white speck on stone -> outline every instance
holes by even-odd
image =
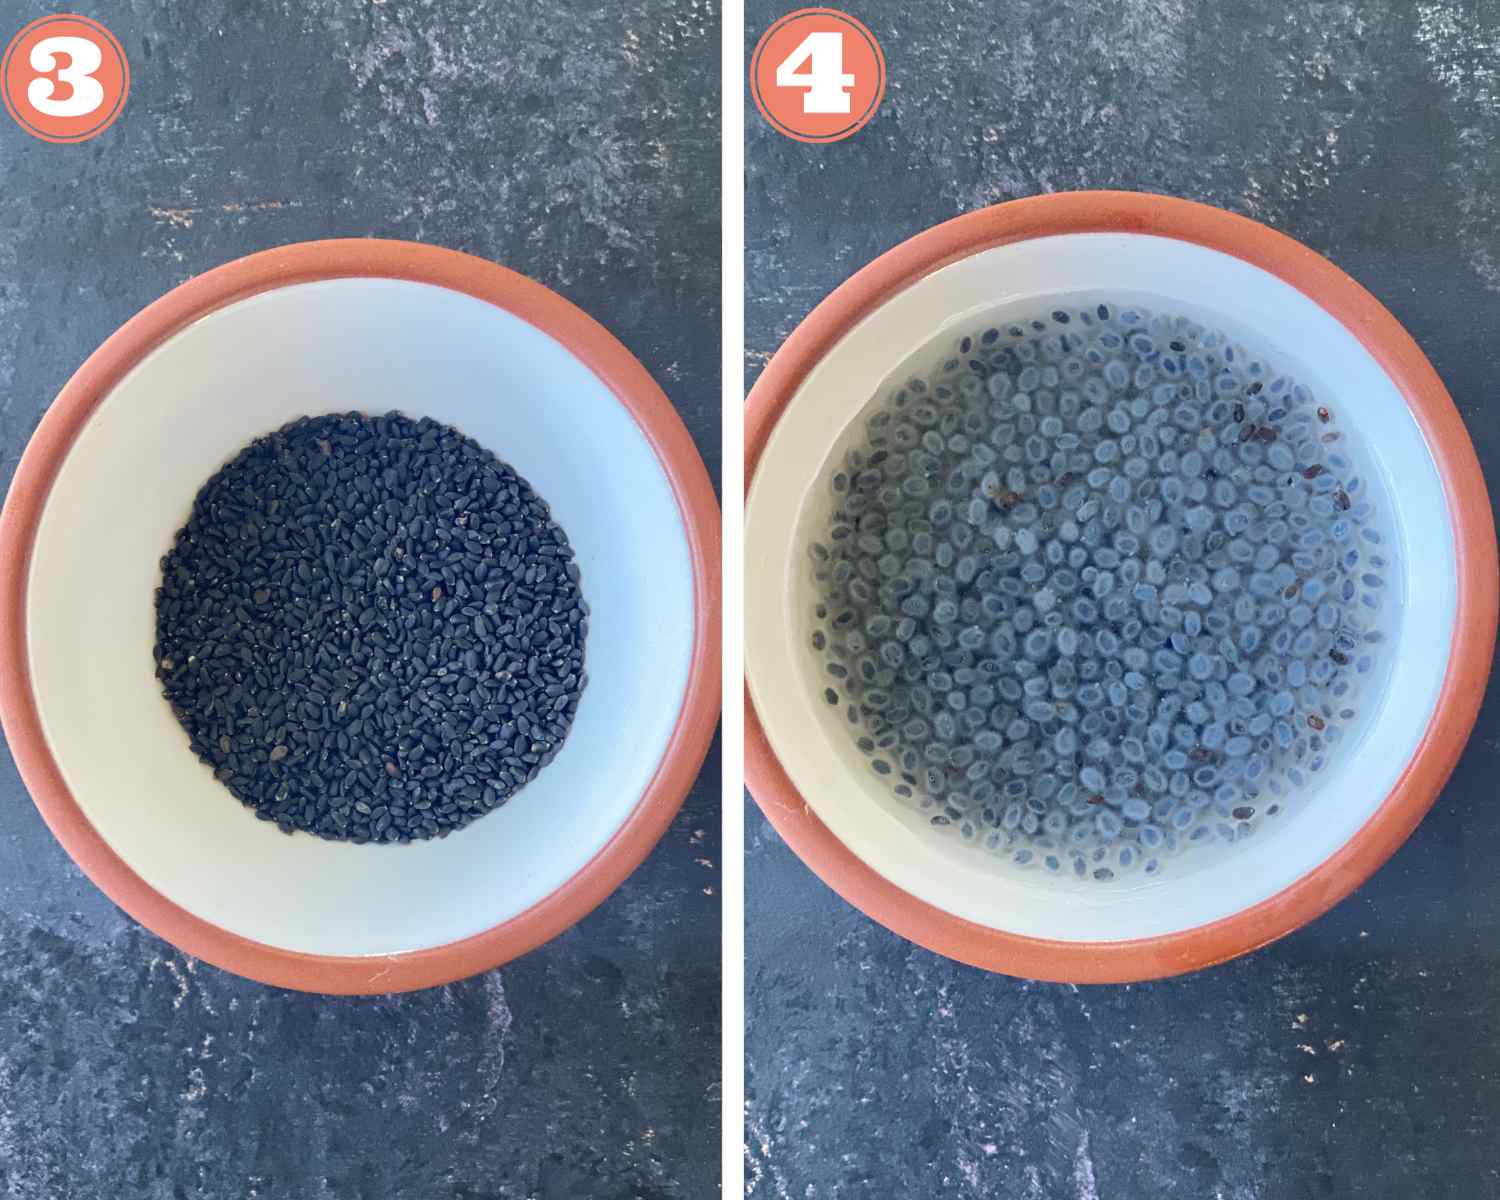
[[[1099,1200],[1094,1166],[1090,1151],[1089,1135],[1086,1129],[1081,1135],[1074,1159],[1073,1178],[1076,1200]]]

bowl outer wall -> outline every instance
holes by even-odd
[[[1081,942],[1025,937],[965,920],[917,899],[862,862],[822,823],[798,793],[774,753],[747,689],[744,694],[746,783],[767,818],[802,860],[843,898],[889,929],[935,952],[978,967],[1020,977],[1071,983],[1135,982],[1193,971],[1248,953],[1295,930],[1325,912],[1365,881],[1409,837],[1450,776],[1477,717],[1493,659],[1500,588],[1493,514],[1480,469],[1464,424],[1439,377],[1409,334],[1373,296],[1326,258],[1260,223],[1200,203],[1144,193],[1093,191],[1040,195],[978,210],[926,230],[875,259],[824,299],[779,348],[750,392],[745,409],[745,475],[747,496],[771,431],[813,367],[855,325],[892,296],[952,262],[994,247],[1027,239],[1074,233],[1139,233],[1188,241],[1246,261],[1301,291],[1351,331],[1404,396],[1433,456],[1454,525],[1457,606],[1448,666],[1431,722],[1393,789],[1373,815],[1339,851],[1276,895],[1229,917],[1172,934],[1123,941]]]
[[[189,954],[256,981],[313,992],[345,994],[389,993],[436,986],[498,966],[540,945],[579,921],[615,890],[655,846],[682,805],[707,752],[719,714],[721,631],[720,513],[704,464],[674,407],[638,360],[598,322],[551,290],[515,272],[468,254],[414,243],[377,239],[336,239],[291,245],[250,255],[195,277],[148,306],[113,333],[80,367],[45,413],[19,464],[0,516],[0,719],[23,780],[52,832],[92,881],[138,922]],[[694,583],[694,641],[687,683],[672,736],[646,790],[619,829],[583,868],[539,903],[489,930],[446,944],[394,955],[336,956],[292,952],[234,935],[166,899],[126,865],[91,825],[71,795],[46,742],[30,683],[25,609],[32,544],[53,483],[74,441],[104,398],[148,354],[193,321],[250,296],[289,285],[349,277],[387,278],[444,287],[493,304],[548,334],[599,377],[638,424],[666,474],[684,524]]]

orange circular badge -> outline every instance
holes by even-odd
[[[113,124],[123,109],[129,89],[129,66],[119,39],[98,22],[73,14],[59,14],[38,19],[20,31],[7,47],[0,69],[0,85],[7,110],[20,126],[34,136],[53,143],[75,143],[92,139]]]
[[[877,41],[869,29],[853,17],[836,9],[810,8],[787,14],[766,31],[755,48],[750,65],[750,86],[758,110],[773,127],[790,138],[806,142],[835,142],[851,136],[871,120],[880,104],[885,88],[885,59]]]

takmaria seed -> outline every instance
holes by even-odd
[[[923,826],[990,853],[1009,870],[1032,866],[1100,884],[1158,870],[1193,846],[1231,846],[1288,807],[1309,780],[1324,777],[1345,745],[1359,690],[1379,678],[1403,578],[1381,527],[1389,506],[1336,402],[1313,394],[1222,334],[1182,316],[1108,303],[995,322],[933,349],[924,375],[897,380],[865,411],[863,428],[829,470],[830,515],[801,558],[814,579],[814,627],[800,635],[823,665],[824,712],[844,726],[897,801],[924,815]]]
[[[446,835],[501,805],[550,763],[563,746],[586,684],[584,654],[589,618],[572,547],[543,500],[512,469],[463,434],[429,419],[350,413],[297,420],[245,447],[204,484],[162,564],[156,603],[156,670],[165,695],[196,753],[233,795],[282,829],[359,843],[408,841]],[[848,560],[849,545],[810,554],[819,572]],[[843,630],[812,637],[815,652],[844,646],[853,613]]]

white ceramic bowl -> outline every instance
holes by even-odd
[[[830,838],[809,839],[810,862],[838,872],[826,859],[835,844],[888,887],[877,907],[901,909],[909,936],[984,965],[1059,978],[1127,977],[1160,972],[1154,956],[1195,936],[1210,960],[1224,955],[1223,924],[1284,903],[1367,830],[1443,722],[1473,722],[1440,706],[1460,625],[1460,574],[1453,474],[1441,471],[1420,409],[1362,336],[1269,261],[1252,262],[1257,242],[1242,229],[1237,247],[1214,246],[1163,223],[1158,230],[1122,231],[1097,221],[972,246],[882,294],[870,295],[823,328],[795,383],[772,380],[783,400],[756,463],[746,511],[746,671],[752,706],[780,770]],[[1387,635],[1376,676],[1363,689],[1360,715],[1326,768],[1248,841],[1190,849],[1152,878],[1136,873],[1107,885],[1013,866],[930,828],[927,816],[894,795],[857,749],[841,709],[824,703],[820,660],[808,647],[816,595],[805,548],[826,529],[831,502],[826,479],[863,428],[861,410],[931,362],[942,340],[1060,308],[1089,308],[1102,300],[1187,316],[1226,332],[1308,386],[1356,436],[1339,445],[1375,490],[1393,565],[1380,622]],[[1493,638],[1493,531],[1469,531],[1468,555],[1489,553],[1490,613],[1479,624]],[[1235,953],[1289,928],[1284,919],[1247,924]],[[986,950],[955,950],[945,931],[967,928],[995,935],[971,934]],[[1030,952],[1049,943],[1062,949],[1036,957]],[[1115,966],[1091,971],[1103,953]],[[1161,198],[1140,198],[1160,212]],[[857,904],[872,894],[855,886]]]
[[[92,837],[141,884],[116,898],[192,951],[259,978],[330,990],[393,990],[488,967],[576,920],[649,851],[690,785],[714,724],[717,514],[702,466],[670,406],[619,344],[556,296],[499,268],[441,250],[370,242],[323,244],[272,252],[203,278],[223,285],[149,335],[126,326],[127,345],[102,350],[117,378],[91,393],[61,452],[44,427],[37,440],[55,472],[34,521],[23,596],[24,668],[42,744],[35,744],[12,703],[6,727],[45,813],[53,799],[32,758],[47,757]],[[462,430],[511,465],[545,500],[573,543],[592,617],[585,659],[590,681],[557,759],[501,808],[447,837],[401,845],[357,845],[280,832],[232,797],[192,753],[153,676],[154,596],[161,562],[203,482],[247,443],[298,416],[355,410],[426,415]],[[12,495],[35,503],[36,478],[23,468]],[[187,938],[170,913],[193,917]]]

